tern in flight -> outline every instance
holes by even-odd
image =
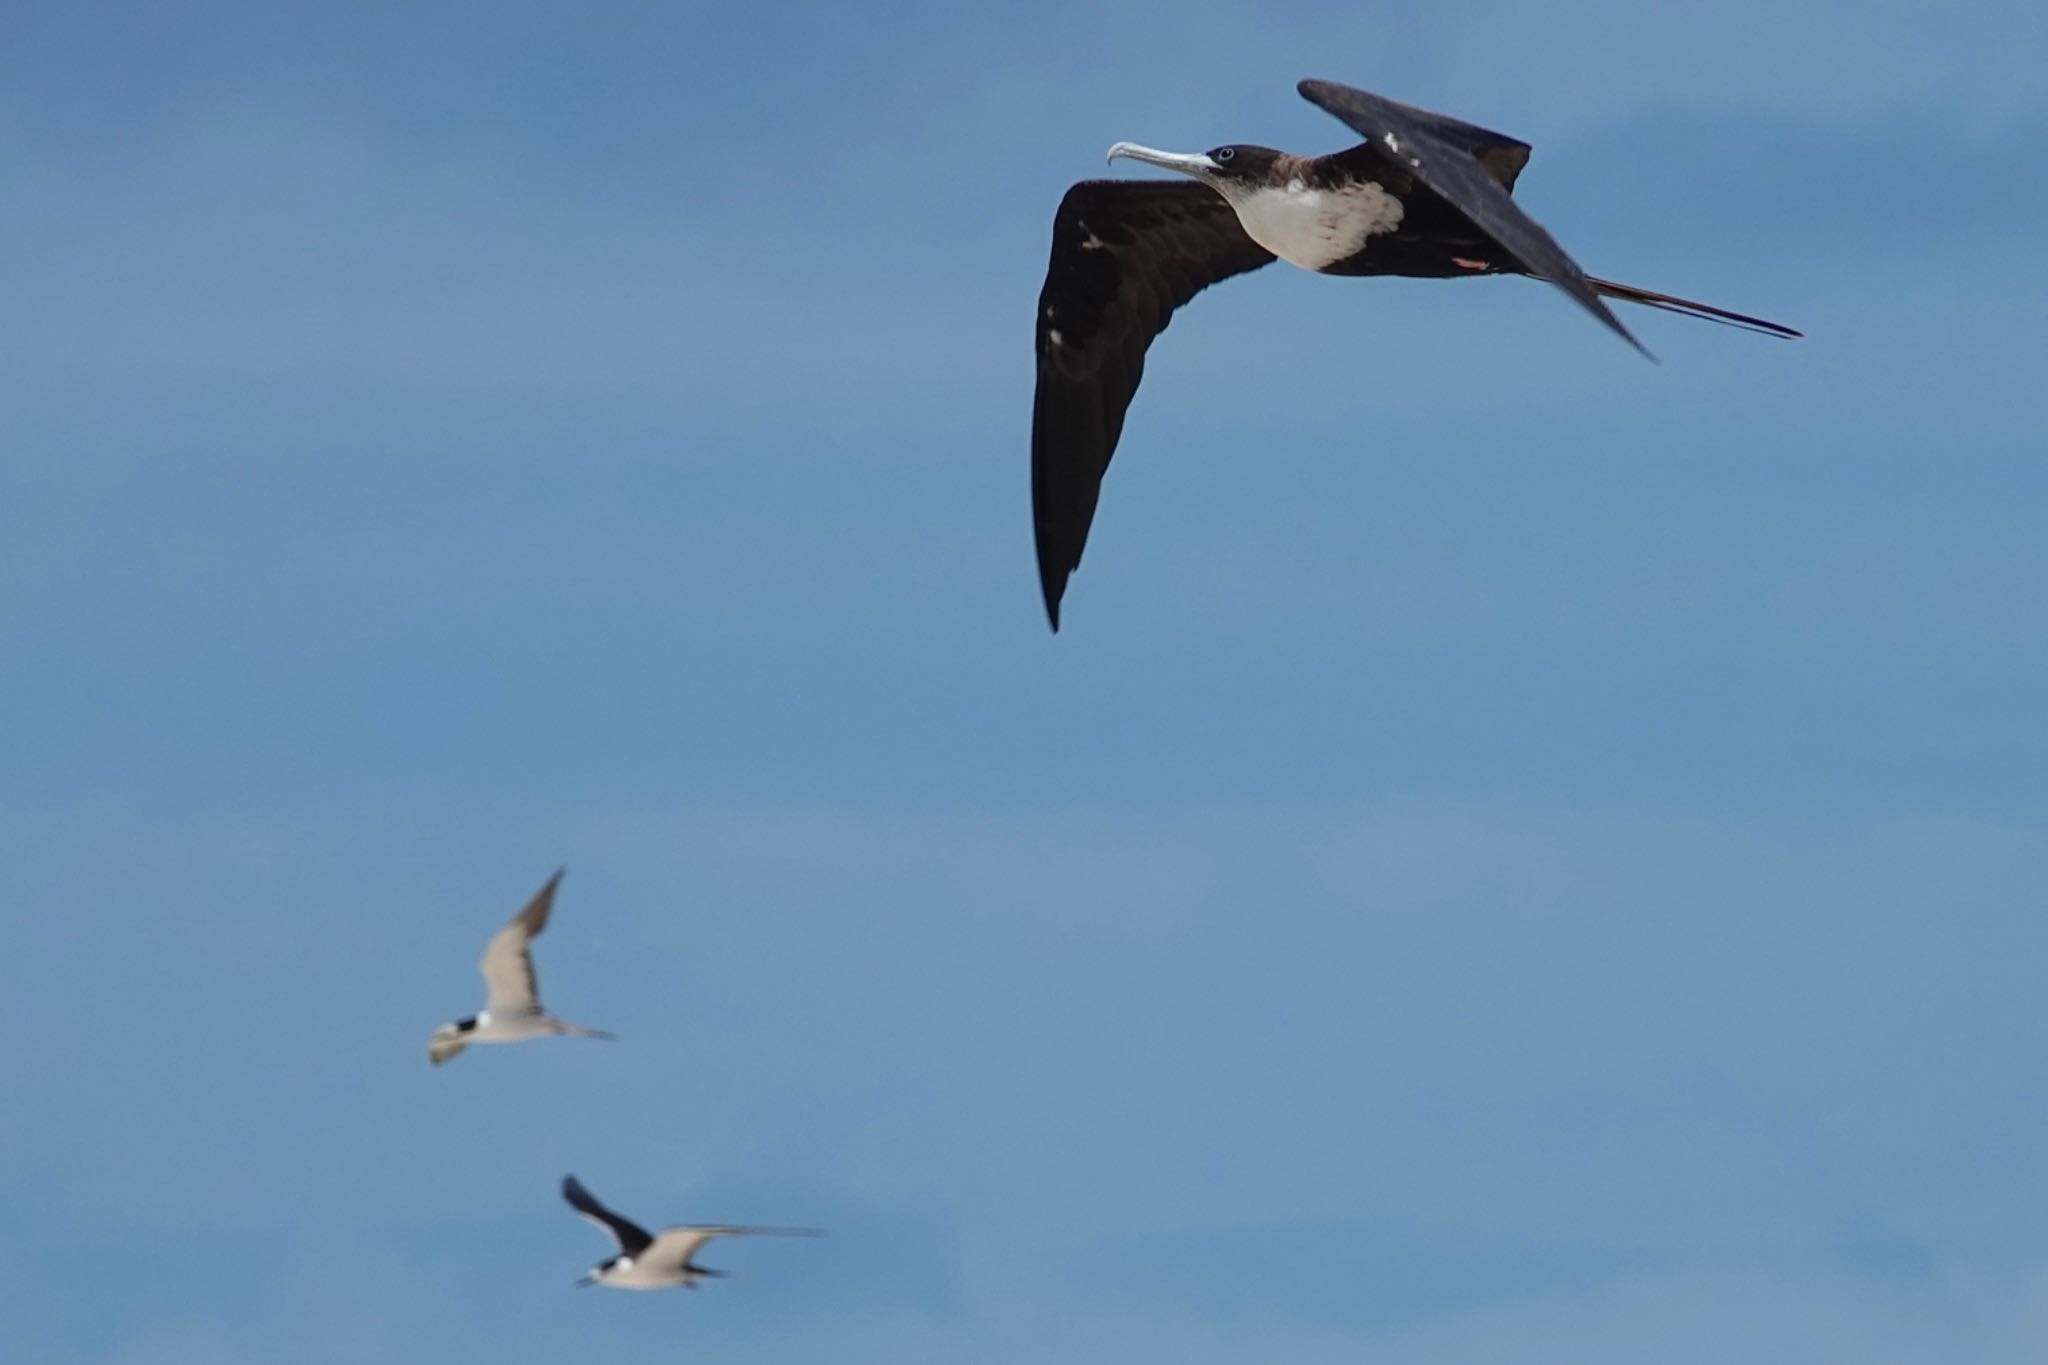
[[[731,1272],[696,1265],[692,1257],[708,1242],[718,1237],[764,1235],[797,1236],[823,1236],[819,1229],[725,1225],[675,1226],[653,1234],[601,1205],[572,1174],[563,1178],[562,1196],[576,1212],[604,1228],[617,1244],[618,1254],[599,1264],[577,1282],[580,1288],[595,1284],[624,1289],[647,1290],[680,1286],[694,1289],[701,1278],[730,1278]]]
[[[569,1035],[610,1040],[614,1035],[574,1024],[548,1014],[540,1004],[529,944],[545,930],[564,869],[558,869],[535,895],[489,942],[478,965],[487,985],[486,1007],[479,1013],[439,1027],[430,1038],[428,1056],[437,1067],[475,1043],[508,1043],[548,1036]]]
[[[1081,560],[1103,479],[1143,372],[1145,352],[1176,311],[1207,286],[1278,260],[1328,275],[1462,278],[1502,274],[1531,276],[1553,284],[1625,340],[1643,349],[1602,300],[1618,299],[1784,337],[1801,335],[1789,327],[1696,302],[1588,276],[1509,195],[1532,149],[1501,134],[1328,81],[1305,80],[1298,91],[1368,140],[1347,150],[1310,158],[1243,143],[1182,155],[1118,141],[1107,153],[1177,171],[1190,181],[1084,181],[1070,188],[1056,212],[1050,260],[1036,316],[1037,379],[1032,431],[1032,488],[1036,548],[1043,601],[1055,632],[1068,578]]]

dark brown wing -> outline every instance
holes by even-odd
[[[1055,216],[1051,257],[1036,320],[1037,381],[1032,432],[1032,490],[1037,558],[1044,601],[1054,631],[1067,578],[1078,565],[1098,501],[1100,486],[1143,371],[1145,351],[1178,309],[1205,287],[1275,259],[1246,235],[1228,203],[1208,187],[1193,182],[1087,181],[1070,188]]]
[[[635,1257],[655,1239],[643,1228],[613,1212],[597,1201],[572,1174],[562,1181],[562,1196],[577,1213],[605,1228],[618,1244],[620,1255]]]
[[[1509,192],[1530,151],[1527,145],[1490,131],[1333,82],[1306,79],[1298,84],[1299,93],[1351,127],[1466,216],[1529,274],[1551,282],[1639,350],[1648,353],[1605,304],[1581,270],[1546,231],[1515,204]]]

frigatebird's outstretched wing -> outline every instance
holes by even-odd
[[[1649,352],[1609,310],[1592,283],[1543,227],[1521,210],[1508,193],[1530,152],[1528,145],[1488,130],[1334,82],[1311,79],[1299,82],[1299,93],[1352,128],[1470,219],[1505,251],[1525,273],[1551,282],[1647,356]]]
[[[1087,180],[1071,187],[1056,213],[1050,262],[1036,318],[1037,381],[1032,433],[1032,488],[1036,548],[1044,602],[1054,631],[1067,579],[1080,562],[1106,470],[1143,371],[1145,352],[1176,310],[1207,286],[1271,262],[1274,256],[1248,238],[1233,209],[1216,191],[1197,183]]]

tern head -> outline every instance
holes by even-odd
[[[633,1264],[632,1258],[622,1255],[617,1255],[594,1266],[577,1282],[579,1288],[603,1284],[614,1275],[630,1270]]]
[[[475,1030],[478,1021],[474,1016],[440,1026],[430,1038],[429,1057],[431,1062],[438,1066],[464,1050],[468,1044],[467,1035]]]
[[[1283,153],[1270,148],[1246,144],[1228,144],[1202,153],[1186,154],[1166,152],[1129,142],[1118,142],[1109,149],[1108,160],[1123,157],[1154,165],[1192,177],[1229,196],[1233,190],[1248,190],[1264,180]]]

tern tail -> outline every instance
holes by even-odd
[[[554,1023],[557,1034],[590,1038],[608,1041],[616,1041],[616,1034],[557,1019]]]

